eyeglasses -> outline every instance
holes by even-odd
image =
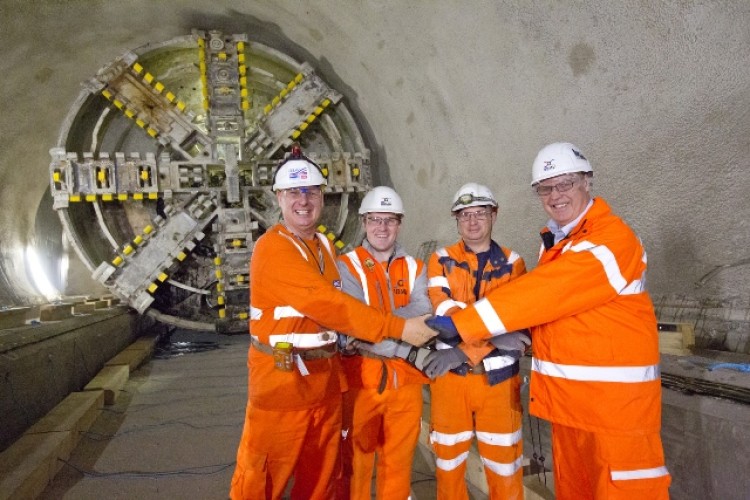
[[[493,199],[489,197],[477,196],[471,193],[467,193],[460,196],[453,204],[452,209],[455,209],[460,206],[467,205],[473,202],[485,202],[489,205],[497,206],[497,202]]]
[[[581,179],[574,179],[558,183],[554,185],[537,185],[535,188],[536,193],[540,196],[549,196],[553,190],[557,190],[559,194],[560,193],[566,192],[572,189],[575,183]]]
[[[374,226],[379,226],[384,225],[389,227],[393,227],[400,224],[400,219],[393,217],[388,217],[382,218],[378,217],[368,216],[365,219],[367,225]]]
[[[311,199],[319,199],[322,195],[322,190],[320,186],[310,186],[304,187],[291,188],[284,190],[287,195],[293,199],[301,199],[303,195],[307,195]]]
[[[488,210],[480,210],[482,211],[469,212],[463,211],[455,215],[456,219],[460,222],[467,222],[473,219],[480,221],[486,220],[490,218],[492,211]]]

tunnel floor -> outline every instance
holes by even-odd
[[[246,401],[247,354],[249,335],[222,336],[181,330],[173,333],[169,344],[158,347],[152,359],[133,372],[114,405],[107,405],[39,499],[77,499],[124,498],[154,499],[177,498],[227,499],[235,463],[235,455],[242,430]],[[435,481],[429,452],[421,445],[415,457],[412,479],[412,499],[435,499]],[[487,498],[478,489],[471,487],[471,499]]]

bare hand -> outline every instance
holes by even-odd
[[[415,346],[420,346],[424,344],[435,336],[437,332],[426,325],[424,320],[432,316],[428,315],[425,315],[406,319],[405,325],[402,334],[401,340]]]

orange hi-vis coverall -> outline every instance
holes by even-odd
[[[436,467],[438,499],[468,499],[465,472],[472,438],[476,434],[479,453],[484,464],[490,497],[494,499],[523,499],[522,468],[522,411],[520,397],[519,363],[516,359],[504,355],[485,339],[461,343],[459,347],[468,357],[470,363],[436,378],[431,384],[431,425],[430,440],[437,456]],[[489,251],[476,254],[461,241],[451,246],[439,249],[432,255],[428,264],[428,293],[436,315],[452,315],[526,272],[524,261],[518,254],[492,241]],[[451,347],[439,342],[438,349]]]
[[[337,335],[333,330],[345,332],[375,343],[387,336],[400,338],[405,320],[371,308],[339,290],[341,286],[333,249],[329,241],[322,234],[311,240],[302,240],[279,224],[269,229],[256,243],[250,264],[251,280],[250,330],[252,341],[248,356],[248,406],[230,494],[232,499],[280,499],[292,475],[294,480],[291,496],[295,499],[331,499],[334,492],[334,479],[340,472],[339,456],[341,423],[341,395],[346,385],[338,354],[335,350]],[[270,351],[277,342],[291,342],[294,346],[294,363],[291,372],[276,368]]]
[[[359,348],[357,354],[342,357],[349,388],[343,398],[343,476],[341,497],[356,500],[370,500],[373,471],[377,460],[376,499],[405,499],[409,497],[413,456],[419,438],[423,402],[422,386],[429,381],[422,373],[402,359],[379,356]],[[361,246],[339,258],[339,268],[342,279],[343,291],[370,305],[405,318],[420,316],[432,312],[427,292],[426,270],[423,262],[410,256],[397,243],[389,262],[379,263],[369,251],[372,247],[366,239]]]
[[[553,454],[556,496],[559,500],[597,498],[620,499],[643,498],[655,499],[668,498],[667,489],[671,480],[665,465],[660,437],[661,395],[657,325],[651,301],[645,289],[646,253],[638,237],[610,208],[602,198],[594,198],[592,205],[568,235],[556,244],[552,241],[542,247],[537,268],[452,316],[462,340],[470,342],[531,326],[533,351],[530,402],[530,413],[553,422]]]

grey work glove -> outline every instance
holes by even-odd
[[[519,351],[522,355],[531,343],[531,340],[529,336],[521,332],[509,332],[509,333],[497,335],[491,338],[489,341],[495,348],[506,351]]]
[[[360,349],[382,357],[391,358],[395,356],[400,343],[392,339],[387,339],[375,344],[368,342],[360,341],[357,346]]]
[[[425,361],[425,365],[424,372],[429,378],[433,379],[446,373],[452,369],[457,368],[469,359],[462,350],[457,347],[453,348],[434,351],[428,355]]]

